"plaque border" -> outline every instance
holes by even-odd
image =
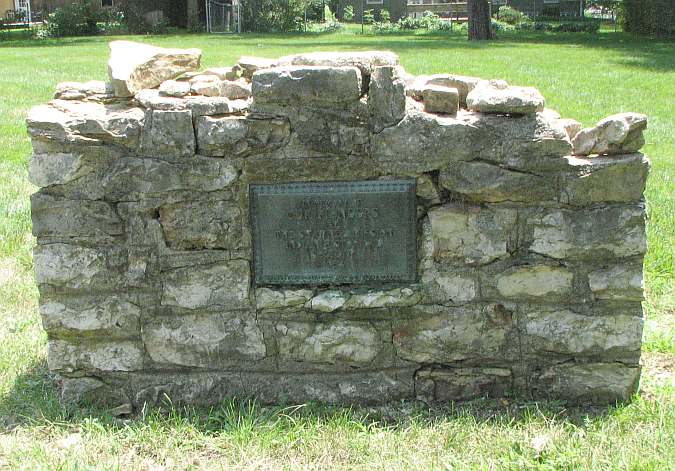
[[[411,178],[388,180],[333,181],[315,182],[294,182],[249,184],[249,219],[253,244],[253,256],[252,279],[254,286],[275,285],[339,285],[361,283],[414,283],[417,279],[417,214],[416,179]],[[260,247],[261,241],[258,236],[257,195],[302,195],[340,193],[350,190],[356,190],[363,193],[376,192],[388,192],[405,193],[407,197],[409,220],[409,230],[406,236],[407,268],[407,273],[395,276],[362,274],[353,276],[345,275],[336,276],[328,273],[324,275],[318,274],[312,276],[291,274],[274,276],[261,275],[264,266],[262,260]]]

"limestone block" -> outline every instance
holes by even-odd
[[[285,104],[312,103],[335,104],[356,101],[361,97],[361,73],[357,67],[288,66],[271,69],[262,70],[255,73],[252,79],[252,93],[256,103],[276,103]]]
[[[101,237],[121,235],[125,232],[122,222],[111,204],[103,201],[81,200],[70,200],[49,195],[39,191],[31,196],[32,234],[38,237],[54,237],[58,238],[79,237]]]
[[[573,273],[562,267],[539,265],[516,267],[505,272],[497,277],[496,284],[499,294],[507,298],[540,299],[556,299],[570,294],[572,289]]]
[[[397,124],[405,116],[406,108],[405,83],[401,76],[401,68],[393,66],[375,67],[371,75],[368,97],[368,107],[372,126],[375,132],[379,132],[386,127]]]
[[[34,154],[29,162],[28,176],[31,183],[39,187],[46,187],[54,185],[63,184],[75,180],[86,173],[81,155],[70,153],[54,153],[52,154]]]
[[[243,220],[242,213],[238,206],[231,201],[215,200],[207,200],[205,201],[189,201],[163,205],[159,210],[160,221],[168,247],[178,250],[213,249],[238,249],[242,247]]]
[[[178,97],[166,96],[157,89],[144,89],[135,94],[134,98],[136,102],[146,109],[168,111],[178,111],[185,110],[187,104],[186,97]]]
[[[508,249],[516,221],[516,210],[508,208],[464,208],[453,205],[433,208],[428,212],[433,246],[433,256],[436,260],[459,259],[468,264],[483,264],[508,257],[509,253]]]
[[[49,105],[42,105],[31,108],[27,118],[28,133],[33,139],[71,143],[85,142],[90,143],[104,142],[119,145],[126,148],[135,149],[140,143],[145,115],[143,108],[131,107],[121,104],[104,104],[92,102],[84,102],[55,100]]]
[[[427,174],[422,174],[417,177],[416,182],[416,191],[417,197],[428,201],[429,204],[435,205],[440,204],[441,200],[439,189],[435,181]]]
[[[203,73],[217,76],[220,80],[229,80],[233,81],[239,79],[238,71],[231,67],[218,67],[214,68],[209,68]]]
[[[246,56],[242,56],[238,61],[236,67],[236,71],[241,72],[241,76],[249,80],[250,80],[256,71],[278,66],[278,60],[258,57]]]
[[[531,382],[535,397],[563,399],[574,403],[595,404],[612,404],[618,401],[628,401],[637,390],[640,376],[640,368],[635,366],[628,366],[617,363],[596,363],[582,364],[566,363],[559,365],[552,366],[533,378]]]
[[[73,82],[62,82],[57,85],[54,98],[62,100],[86,100],[103,101],[112,99],[113,97],[111,84],[101,81],[92,80],[85,83]]]
[[[65,404],[79,404],[77,403],[94,404],[103,407],[116,407],[123,404],[129,404],[129,400],[123,391],[114,390],[102,381],[96,378],[90,377],[70,378],[64,377],[60,377],[57,381],[60,391],[59,400]]]
[[[644,300],[643,268],[641,263],[622,263],[598,270],[589,273],[589,286],[596,299],[622,300],[633,301],[640,301]]]
[[[339,67],[358,67],[363,75],[371,75],[376,67],[389,66],[393,67],[399,65],[399,59],[397,55],[388,51],[355,51],[353,52],[323,52],[305,53],[294,55],[281,57],[278,62],[278,66],[316,66]]]
[[[190,156],[194,154],[196,145],[191,112],[189,111],[163,111],[155,110],[148,113],[149,119],[146,119],[146,123],[142,149],[144,153],[153,157],[167,157],[174,158]]]
[[[126,41],[114,41],[109,44],[111,53],[108,65],[108,72],[116,96],[123,97],[128,97],[145,88],[155,88],[165,81],[176,78],[185,72],[199,69],[201,57],[201,49],[165,49],[141,43]]]
[[[233,100],[223,97],[205,97],[196,96],[192,97],[186,97],[185,107],[192,112],[193,119],[202,116],[224,115],[233,114],[241,114],[248,110],[248,102],[244,100]]]
[[[313,297],[306,305],[307,309],[325,313],[333,312],[341,308],[345,305],[347,298],[341,291],[333,290],[325,291]]]
[[[403,120],[395,126],[387,128],[372,137],[372,154],[374,159],[393,173],[409,174],[427,172],[444,168],[452,163],[463,160],[470,160],[474,157],[471,151],[475,129],[469,122],[448,117],[444,117],[416,111],[409,111]],[[450,142],[454,144],[450,146],[446,144]]]
[[[523,353],[538,357],[553,353],[561,355],[586,356],[598,356],[608,360],[613,359],[638,358],[641,344],[642,332],[642,318],[635,316],[624,315],[600,316],[590,316],[580,315],[566,309],[546,310],[528,313],[518,322],[522,330],[521,335]]]
[[[421,281],[425,291],[425,299],[434,304],[460,304],[472,301],[479,295],[479,287],[477,282],[473,276],[469,273],[463,272],[455,272],[442,270],[438,265],[432,262],[430,267],[424,269],[421,277]]]
[[[257,309],[271,309],[304,306],[313,296],[313,291],[308,289],[288,290],[279,290],[267,288],[259,288],[255,290],[256,304]]]
[[[251,85],[243,80],[231,81],[221,81],[221,91],[220,96],[223,96],[232,100],[246,99],[251,96]]]
[[[171,192],[182,191],[215,191],[229,188],[238,179],[237,170],[226,161],[196,156],[185,163],[168,162],[155,159],[144,159],[132,157],[125,157],[117,160],[106,173],[100,182],[103,191],[108,198],[115,200],[136,200],[150,196],[161,196]]]
[[[161,83],[159,90],[159,94],[164,96],[181,98],[189,94],[191,89],[190,84],[187,82],[178,81],[174,80],[168,80]]]
[[[415,375],[415,391],[418,399],[427,402],[443,402],[469,400],[477,398],[491,397],[496,398],[503,397],[511,391],[513,378],[510,370],[506,368],[434,368],[421,370]]]
[[[284,144],[290,136],[290,126],[288,121],[282,118],[258,119],[254,117],[234,116],[219,117],[201,116],[196,121],[197,145],[200,153],[211,156],[223,157],[244,157],[252,153],[272,150]]]
[[[371,290],[365,293],[359,294],[354,294],[349,297],[343,307],[348,310],[355,309],[383,308],[390,307],[401,307],[417,305],[421,298],[421,294],[409,288],[395,288],[397,289],[383,291],[377,290]]]
[[[514,345],[513,331],[515,323],[508,312],[495,306],[477,307],[439,308],[431,311],[432,316],[424,312],[422,306],[414,307],[416,315],[414,319],[395,322],[393,340],[397,356],[405,360],[421,363],[450,364],[461,361],[485,363],[486,360],[501,361],[508,360],[513,354],[510,350]]]
[[[637,202],[641,200],[645,187],[650,168],[649,160],[641,154],[631,154],[615,157],[598,157],[590,159],[585,159],[573,157],[566,157],[568,167],[563,175],[563,183],[560,198],[563,203],[580,206],[589,205],[600,202]]]
[[[643,132],[647,126],[647,116],[639,113],[620,113],[606,118],[598,122],[595,127],[583,129],[575,135],[573,141],[574,155],[585,156],[592,154],[606,155],[623,154],[629,154],[637,152],[645,143]]]
[[[485,113],[514,114],[531,114],[544,111],[545,99],[536,88],[528,87],[524,87],[508,86],[505,81],[493,80],[491,81],[483,81],[477,84],[473,90],[467,94],[467,105],[469,110]]]
[[[266,348],[262,332],[256,324],[254,314],[244,311],[240,316],[221,313],[202,313],[180,316],[155,317],[143,325],[143,341],[147,351],[152,360],[163,365],[173,365],[219,369],[238,363],[259,361],[266,356]]]
[[[233,260],[229,262],[215,264],[211,266],[194,266],[178,269],[168,272],[164,276],[161,304],[165,306],[174,306],[189,309],[211,308],[216,309],[240,309],[249,307],[250,303],[248,298],[250,273],[248,263],[241,260]]]
[[[215,80],[206,80],[194,81],[190,86],[190,93],[197,95],[201,95],[209,97],[213,97],[224,96],[222,93],[222,82],[216,78]]]
[[[558,259],[577,259],[600,258],[608,256],[627,257],[645,254],[646,249],[645,218],[644,207],[639,204],[629,206],[614,206],[578,211],[550,209],[528,218],[527,225],[532,227],[533,235],[529,250],[533,252]]]
[[[341,364],[353,366],[366,366],[374,361],[383,349],[383,343],[378,332],[371,324],[340,321],[325,323],[312,323],[288,322],[277,324],[275,330],[280,359],[301,362],[331,364]]]
[[[485,162],[459,162],[441,171],[439,179],[440,185],[450,191],[463,194],[475,201],[486,202],[530,202],[549,201],[557,199],[557,193],[554,179],[520,171],[515,171]]]
[[[459,106],[466,108],[467,104],[466,99],[469,92],[471,92],[482,79],[476,77],[472,77],[452,74],[436,74],[432,75],[425,75],[416,77],[413,83],[409,88],[408,95],[418,100],[422,100],[422,92],[425,87],[432,85],[458,89],[459,99]]]
[[[559,119],[558,124],[564,128],[568,137],[571,140],[581,131],[582,127],[581,123],[573,119]]]
[[[93,372],[118,372],[137,371],[142,369],[144,361],[144,353],[142,344],[137,341],[111,341],[105,340],[85,343],[81,340],[77,341],[53,340],[48,340],[48,364],[51,371],[62,373],[70,373],[78,371]]]
[[[236,397],[254,397],[263,404],[279,404],[280,400],[289,403],[305,403],[311,401],[318,401],[328,404],[386,404],[412,397],[413,391],[413,370],[409,368],[381,371],[363,371],[332,373],[328,372],[306,373],[248,372],[244,371],[226,372],[202,372],[178,373],[162,372],[162,374],[144,373],[136,373],[129,375],[129,384],[122,385],[133,393],[134,403],[138,408],[146,404],[161,404],[168,396],[173,404],[216,404],[227,398]]]
[[[473,157],[488,162],[493,162],[515,170],[522,170],[539,174],[546,173],[563,167],[564,161],[558,158],[571,154],[572,147],[571,143],[564,129],[554,120],[550,120],[542,113],[527,115],[508,116],[468,112],[461,112],[458,116],[475,130],[470,144],[474,150]]]
[[[426,85],[422,90],[422,95],[424,103],[424,110],[429,113],[439,113],[451,115],[456,114],[459,108],[459,93],[457,88],[451,88],[438,85]]]
[[[39,308],[44,328],[50,335],[107,338],[128,338],[138,336],[140,332],[141,307],[135,303],[129,296],[122,294],[104,295],[48,299],[41,303]]]
[[[34,248],[34,261],[37,283],[73,289],[89,289],[105,287],[113,287],[120,282],[120,272],[126,260],[123,258],[122,249],[98,249],[59,243],[39,245]]]

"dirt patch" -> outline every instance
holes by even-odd
[[[643,367],[643,379],[641,383],[641,389],[643,397],[654,398],[656,395],[655,390],[668,384],[675,384],[675,355],[655,352],[646,352],[642,354],[641,363]]]

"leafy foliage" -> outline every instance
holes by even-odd
[[[298,31],[303,28],[304,20],[305,3],[301,0],[289,0],[282,2],[275,0],[243,0],[241,3],[241,10],[243,31],[252,32],[281,32]]]
[[[343,17],[344,21],[349,22],[353,21],[354,17],[354,9],[352,5],[346,5],[343,12]]]
[[[57,9],[47,17],[42,27],[39,29],[37,34],[39,38],[56,38],[70,36],[90,36],[99,34],[101,31],[97,23],[103,19],[101,12],[94,7],[92,0],[86,0],[80,3],[72,3]]]
[[[506,23],[515,26],[519,25],[523,23],[531,22],[531,19],[524,13],[514,8],[504,5],[506,6],[501,6],[495,15],[495,19],[503,23]]]
[[[675,35],[675,2],[672,0],[623,0],[620,5],[620,16],[623,25],[624,31],[632,33],[654,35],[663,37]]]

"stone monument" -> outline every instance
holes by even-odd
[[[176,403],[209,404],[228,396],[253,396],[264,402],[386,403],[403,399],[442,401],[508,396],[600,403],[628,400],[638,387],[642,325],[642,264],[646,248],[644,188],[650,164],[640,151],[647,117],[632,113],[614,115],[587,129],[547,108],[537,89],[450,74],[412,77],[391,52],[310,53],[272,59],[243,57],[233,66],[199,71],[201,51],[162,49],[125,42],[111,43],[110,82],[59,83],[53,102],[32,109],[27,120],[34,151],[30,166],[30,178],[40,189],[32,197],[33,232],[37,239],[34,257],[50,370],[57,375],[64,401],[91,400],[126,411],[170,398]]]

